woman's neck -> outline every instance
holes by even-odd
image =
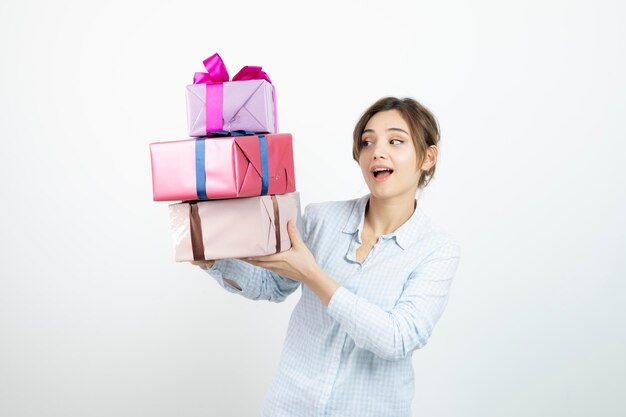
[[[394,199],[390,199],[380,200],[371,195],[366,208],[364,223],[364,227],[368,229],[371,234],[377,237],[381,235],[385,235],[394,231],[407,221],[412,215],[415,209],[416,205],[414,196],[401,197]]]

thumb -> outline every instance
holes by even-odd
[[[287,229],[292,246],[298,247],[304,244],[297,228],[294,221],[293,220],[289,220],[287,224]]]

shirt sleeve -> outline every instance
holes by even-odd
[[[394,360],[405,358],[415,350],[425,346],[447,303],[451,283],[458,267],[460,256],[460,246],[455,243],[448,243],[437,249],[411,273],[399,299],[391,311],[386,311],[378,306],[342,287],[336,290],[328,305],[328,312],[350,336],[358,347],[369,350],[383,359]]]
[[[217,260],[211,268],[201,267],[221,286],[230,292],[240,294],[240,295],[253,300],[266,300],[274,302],[282,302],[299,287],[300,283],[296,281],[281,276],[271,271],[247,263],[236,259],[225,259],[223,260]],[[224,278],[234,281],[241,289],[241,291],[225,282]]]

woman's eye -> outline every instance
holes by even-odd
[[[404,143],[404,141],[399,139],[392,139],[391,141],[390,139],[390,144],[400,144]]]
[[[361,140],[361,146],[363,147],[367,147],[371,145],[372,143],[371,141],[367,140]]]

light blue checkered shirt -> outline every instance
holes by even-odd
[[[367,417],[402,417],[411,415],[411,402],[414,395],[414,379],[411,357],[413,351],[425,345],[446,305],[451,283],[459,262],[460,247],[447,233],[433,224],[418,206],[409,220],[392,233],[381,237],[362,264],[356,261],[356,250],[360,246],[365,207],[370,195],[355,200],[307,205],[299,227],[303,238],[321,268],[341,285],[326,307],[312,291],[303,285],[301,298],[293,310],[278,370],[266,398],[263,415],[269,417],[320,417],[324,416]],[[282,301],[299,287],[300,283],[237,260],[219,260],[207,272],[229,291],[254,300]],[[234,280],[243,290],[238,290],[225,283],[222,277]]]

